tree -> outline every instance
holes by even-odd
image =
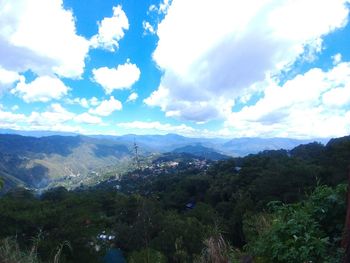
[[[255,256],[261,262],[291,263],[294,262],[325,262],[330,263],[341,262],[343,252],[339,247],[343,228],[345,213],[345,200],[346,186],[340,185],[334,189],[325,186],[317,187],[310,197],[305,201],[294,204],[286,205],[279,202],[269,203],[273,211],[273,217],[270,228],[256,237],[256,241],[249,243],[247,247]]]
[[[163,263],[167,262],[165,256],[160,252],[156,250],[147,248],[149,249],[144,249],[139,251],[135,251],[131,253],[131,254],[128,258],[128,262],[133,263]]]

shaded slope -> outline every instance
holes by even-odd
[[[198,157],[202,157],[206,159],[213,160],[220,160],[229,158],[228,156],[221,154],[210,148],[204,146],[200,144],[197,144],[193,145],[189,145],[182,147],[174,149],[173,152],[178,153],[188,153]]]
[[[111,141],[100,140],[82,136],[51,136],[38,138],[15,135],[0,135],[0,172],[7,181],[12,184],[18,184],[22,181],[26,186],[38,188],[44,187],[53,180],[65,177],[73,177],[87,174],[93,171],[97,171],[106,167],[119,164],[132,155],[132,154],[127,146]]]

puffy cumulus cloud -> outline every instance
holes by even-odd
[[[91,40],[90,40],[92,47],[97,48],[99,47],[111,51],[115,51],[115,49],[119,47],[119,41],[123,38],[125,33],[124,31],[129,29],[129,24],[128,19],[125,13],[120,5],[113,7],[113,16],[105,18],[100,22],[98,24],[99,27],[97,35],[93,36]]]
[[[96,116],[93,116],[88,113],[83,113],[78,115],[73,119],[76,121],[76,122],[90,124],[98,124],[102,123],[102,119]]]
[[[31,130],[40,130],[63,131],[70,132],[87,133],[82,127],[76,124],[101,124],[102,122],[101,118],[93,116],[88,113],[77,114],[69,111],[63,107],[58,103],[52,103],[46,111],[42,112],[32,112],[26,119],[24,127]]]
[[[93,97],[89,99],[89,102],[92,106],[96,106],[100,104],[100,101],[95,97]]]
[[[34,111],[29,115],[13,113],[14,112],[7,111],[0,109],[0,126],[6,128],[21,130],[36,130],[59,131],[72,132],[83,133],[87,133],[87,131],[83,128],[87,126],[82,126],[79,124],[86,125],[98,125],[102,124],[102,118],[95,116],[93,116],[86,112],[81,114],[77,114],[68,110],[58,103],[52,103],[43,112]]]
[[[339,107],[347,105],[350,105],[350,86],[348,85],[349,86],[338,88],[334,88],[336,89],[331,90],[323,95],[323,103],[328,106],[335,106]]]
[[[132,102],[137,100],[138,96],[139,95],[135,92],[134,92],[130,94],[127,99],[127,102]]]
[[[65,109],[59,104],[55,103],[50,105],[47,111],[41,112],[37,112],[35,111],[28,115],[6,111],[0,108],[0,126],[6,128],[26,130],[40,130],[38,129],[47,130],[53,130],[53,127],[57,127],[57,125],[61,125],[66,122],[72,119],[76,115],[70,112]],[[16,110],[15,108],[11,110]]]
[[[335,65],[341,62],[342,60],[342,55],[339,53],[338,53],[333,56],[332,57],[333,61],[333,65]]]
[[[133,122],[118,123],[117,126],[126,129],[138,130],[142,130],[142,132],[149,132],[149,131],[161,133],[175,133],[187,135],[191,135],[196,134],[196,130],[193,128],[184,124],[176,125],[172,125],[168,123],[161,123],[157,121],[153,122],[135,121]]]
[[[20,75],[17,72],[11,71],[4,69],[0,66],[0,91],[8,88],[12,86],[12,84],[13,84],[20,79]]]
[[[65,99],[65,102],[68,104],[77,104],[84,108],[90,108],[92,106],[96,106],[101,103],[100,102],[96,97],[91,97],[90,99],[77,97],[78,98],[69,98]]]
[[[217,96],[217,98],[214,94],[209,98],[203,98],[199,100],[190,97],[192,94],[190,90],[188,92],[176,97],[172,96],[171,91],[163,86],[160,86],[157,90],[152,93],[150,97],[146,98],[144,101],[147,105],[152,106],[159,106],[162,111],[166,112],[166,116],[169,117],[183,118],[189,120],[197,122],[205,121],[216,118],[219,116],[226,116],[230,113],[232,108],[234,104],[234,100],[223,96]],[[189,96],[185,97],[187,93]],[[192,87],[188,87],[189,89]],[[201,96],[200,94],[197,95]]]
[[[56,77],[46,76],[38,77],[30,83],[25,83],[25,79],[22,75],[19,82],[14,89],[11,90],[12,93],[17,95],[23,99],[26,103],[39,101],[42,102],[47,102],[53,99],[59,99],[68,93],[69,88],[59,79]]]
[[[116,100],[112,95],[109,100],[105,100],[100,103],[95,109],[91,109],[90,108],[89,113],[101,116],[108,116],[112,114],[114,112],[122,109],[122,103],[118,100]]]
[[[29,123],[35,126],[54,126],[57,124],[61,124],[67,122],[71,120],[75,117],[75,113],[70,112],[61,106],[62,105],[58,103],[54,103],[50,105],[48,110],[44,112],[35,112],[37,111],[32,112],[28,119]]]
[[[94,81],[101,85],[104,89],[107,94],[113,93],[113,90],[128,89],[136,82],[138,81],[141,73],[137,65],[133,64],[128,60],[125,64],[119,65],[115,68],[102,67],[97,69],[93,69],[93,77]]]
[[[151,106],[158,106],[169,115],[175,115],[179,118],[200,121],[225,117],[229,106],[250,87],[266,81],[269,76],[276,75],[280,70],[288,68],[298,59],[304,57],[309,60],[314,53],[321,50],[323,37],[346,24],[348,16],[347,0],[298,0],[264,1],[256,0],[240,1],[222,0],[218,1],[210,0],[193,0],[185,1],[173,0],[165,16],[158,26],[157,33],[159,40],[153,55],[155,61],[164,72],[159,88],[144,102]],[[195,117],[191,109],[195,105]]]
[[[18,114],[7,111],[0,109],[0,126],[3,128],[15,128],[19,127],[19,124],[25,121],[26,121],[26,116],[23,114]]]
[[[350,112],[349,108],[350,102],[350,63],[342,63],[337,65],[329,71],[323,71],[317,68],[312,69],[304,74],[297,75],[295,78],[288,81],[281,86],[271,80],[269,87],[265,89],[263,97],[254,105],[243,107],[240,111],[231,113],[225,124],[232,136],[242,137],[249,136],[282,137],[299,137],[304,138],[342,136],[348,134],[350,130],[350,124],[349,120]]]
[[[14,1],[8,0],[0,1],[0,22],[1,26],[0,31],[0,66],[8,71],[22,72],[27,70],[31,70],[39,75],[43,75],[55,73],[63,77],[75,78],[80,76],[84,70],[85,63],[84,61],[89,49],[89,41],[81,36],[77,35],[74,18],[72,11],[64,9],[62,0],[18,0]]]
[[[73,100],[75,101],[74,102],[78,103],[80,105],[85,108],[89,108],[89,101],[85,98],[77,98]]]

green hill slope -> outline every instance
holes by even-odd
[[[56,180],[85,176],[92,172],[97,176],[101,174],[103,170],[112,167],[117,166],[130,160],[132,153],[126,145],[113,141],[100,140],[82,136],[53,136],[37,138],[14,135],[0,135],[0,173],[5,179],[5,183],[9,186],[23,184],[28,187],[41,188]]]

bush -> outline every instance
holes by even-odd
[[[21,250],[15,238],[6,238],[0,242],[0,262],[5,263],[39,263],[40,261],[37,256],[36,250],[36,246],[34,244],[30,251],[22,250]]]
[[[345,202],[346,188],[343,184],[334,189],[324,186],[318,187],[306,201],[290,205],[286,205],[279,202],[274,202],[269,204],[273,212],[273,218],[270,229],[261,234],[256,240],[248,244],[247,247],[259,260],[258,262],[278,262],[282,263],[307,262],[341,262],[343,252],[339,248],[341,239],[346,207]]]

